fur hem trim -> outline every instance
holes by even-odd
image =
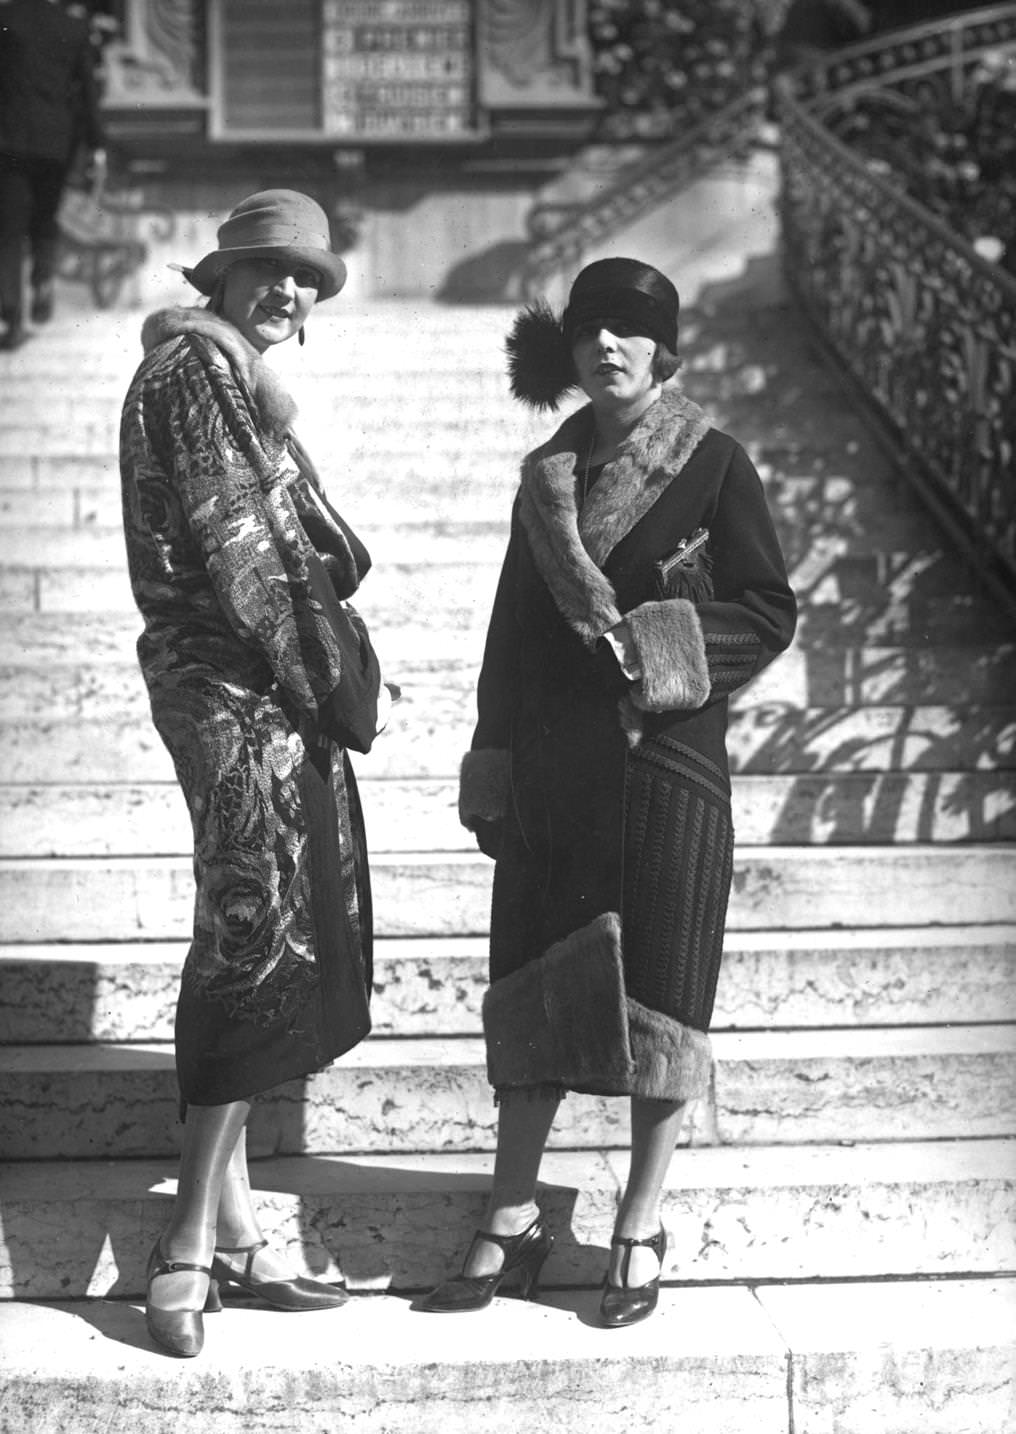
[[[485,995],[482,1007],[489,1083],[500,1093],[510,1089],[549,1086],[607,1093],[625,1092],[636,1075],[630,1053],[620,948],[620,924],[617,914],[608,912],[549,948],[544,955],[493,983]]]
[[[498,821],[505,816],[510,786],[510,753],[505,749],[486,748],[467,752],[461,761],[458,806],[460,823],[469,829],[471,821],[477,818],[490,822]]]
[[[642,680],[631,689],[630,697],[635,707],[654,712],[698,709],[707,701],[711,687],[702,628],[695,606],[685,598],[675,598],[641,604],[626,615],[642,671]]]
[[[713,1066],[712,1046],[708,1034],[685,1025],[673,1018],[651,1009],[628,997],[626,1002],[630,1040],[635,1067],[635,1080],[630,1094],[642,1098],[681,1102],[697,1100],[708,1094],[711,1085]]]
[[[155,312],[144,320],[141,336],[144,352],[149,352],[159,345],[181,337],[196,337],[219,351],[248,395],[264,429],[279,439],[292,428],[297,412],[295,402],[258,352],[229,321],[203,307],[177,307]]]
[[[540,1085],[508,1087],[494,1090],[494,1106],[499,1107],[545,1101],[559,1102],[567,1096],[566,1087],[557,1084],[545,1083]]]
[[[633,1000],[624,989],[620,918],[616,913],[605,913],[552,947],[542,956],[492,984],[483,1000],[483,1020],[487,1049],[488,1077],[500,1102],[516,1092],[528,1092],[531,1099],[566,1090],[595,1094],[622,1095],[681,1102],[697,1099],[708,1092],[712,1074],[712,1050],[708,1035]]]

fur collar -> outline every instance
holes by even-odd
[[[567,418],[550,440],[527,456],[523,463],[519,513],[538,567],[564,617],[590,648],[621,617],[612,585],[600,569],[611,552],[649,510],[683,468],[712,424],[701,408],[676,390],[666,390],[644,415],[599,477],[580,515],[577,505],[576,475],[592,440],[592,405],[587,405]]]
[[[224,357],[251,403],[264,429],[278,439],[291,429],[297,412],[295,403],[257,351],[227,319],[200,307],[177,307],[156,312],[147,317],[142,328],[142,344],[146,354],[159,345],[186,335],[192,335],[204,340]]]

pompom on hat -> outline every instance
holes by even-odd
[[[260,257],[282,258],[311,267],[321,276],[318,301],[334,297],[345,284],[347,270],[342,260],[332,249],[328,219],[322,207],[307,195],[287,189],[272,189],[253,194],[242,200],[218,229],[218,248],[206,255],[192,268],[181,268],[185,278],[204,295],[210,295],[221,275],[237,260]]]
[[[566,308],[559,319],[542,299],[518,313],[506,341],[510,385],[513,396],[534,408],[554,410],[566,392],[576,384],[571,350],[576,332],[583,324],[622,321],[633,332],[646,335],[676,354],[678,338],[679,294],[670,280],[655,267],[630,258],[611,258],[594,262],[582,270],[573,283]]]

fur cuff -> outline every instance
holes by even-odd
[[[684,1025],[672,1018],[642,1005],[629,997],[626,1002],[631,1046],[636,1072],[632,1094],[644,1098],[681,1102],[700,1099],[709,1092],[713,1067],[711,1041],[708,1034]]]
[[[710,683],[703,632],[695,607],[687,599],[676,598],[643,603],[625,615],[637,652],[643,675],[641,682],[630,693],[631,701],[641,709],[654,712],[697,709],[705,703],[710,693]]]
[[[463,758],[460,771],[459,804],[459,820],[467,829],[475,818],[491,822],[502,819],[507,807],[510,773],[510,755],[508,750],[487,748],[467,752]]]
[[[548,949],[544,955],[494,983],[484,997],[483,1014],[489,1083],[498,1091],[551,1085],[577,1091],[610,1094],[627,1094],[636,1075],[630,1053],[620,947],[620,925],[616,913],[601,916]]]

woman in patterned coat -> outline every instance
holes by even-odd
[[[660,1220],[661,1191],[686,1104],[707,1091],[711,1069],[709,1027],[720,962],[732,863],[730,788],[725,741],[728,697],[790,643],[797,611],[758,476],[741,446],[712,427],[704,412],[664,382],[676,371],[678,295],[667,278],[649,265],[621,258],[594,262],[577,277],[560,322],[543,304],[520,314],[508,344],[515,396],[551,408],[576,381],[590,400],[525,460],[478,686],[478,724],[461,773],[460,815],[495,859],[489,990],[483,1003],[488,1072],[499,1106],[497,1155],[485,1229],[477,1233],[462,1272],[425,1297],[423,1308],[439,1312],[481,1308],[513,1269],[530,1292],[552,1242],[534,1199],[539,1162],[560,1099],[565,1090],[631,1097],[630,1175],[617,1215],[600,1315],[607,1326],[633,1323],[654,1309],[666,1243]]]
[[[147,1322],[155,1341],[175,1356],[197,1355],[203,1340],[201,1310],[219,1309],[218,1285],[233,1282],[282,1309],[320,1309],[344,1302],[342,1289],[290,1274],[261,1237],[248,1183],[244,1130],[253,1095],[324,1066],[367,1035],[371,981],[371,907],[362,818],[346,748],[369,750],[388,697],[363,623],[347,602],[371,566],[365,547],[326,500],[311,463],[292,433],[295,407],[261,358],[268,348],[298,334],[315,301],[336,295],[346,278],[342,260],[331,251],[327,218],[315,201],[292,191],[274,189],[244,199],[219,229],[219,247],[184,274],[208,299],[208,305],[152,314],[141,331],[145,355],[123,403],[120,453],[125,531],[132,588],[145,625],[137,649],[156,727],[172,755],[193,823],[196,900],[192,940],[183,969],[176,1017],[176,1059],[185,1120],[178,1192],[172,1217],[149,1258]]]

